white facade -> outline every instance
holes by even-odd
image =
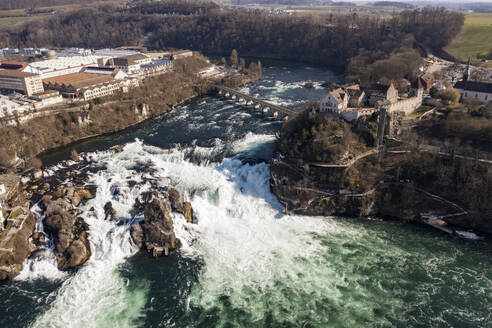
[[[348,105],[348,98],[345,94],[342,98],[338,97],[333,93],[338,93],[339,95],[338,89],[334,91],[327,94],[321,99],[320,104],[320,112],[330,112],[337,113],[337,114],[346,109]]]
[[[456,89],[460,92],[461,95],[463,100],[470,99],[476,99],[482,103],[486,103],[490,101],[492,101],[492,93],[489,93],[474,91],[460,89]]]
[[[134,65],[122,66],[114,66],[117,68],[121,70],[130,75],[138,73],[140,70],[140,64],[132,64]]]
[[[104,83],[96,86],[85,88],[79,91],[79,99],[85,101],[93,99],[112,95],[117,92],[121,91],[125,93],[130,89],[139,86],[139,81],[135,78],[127,78],[129,79],[120,80],[109,83]]]

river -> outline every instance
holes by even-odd
[[[282,214],[282,207],[269,189],[269,170],[267,161],[271,155],[280,123],[227,101],[205,96],[190,102],[165,115],[118,134],[94,139],[48,154],[42,159],[50,165],[68,156],[71,148],[90,152],[92,171],[88,182],[98,185],[97,196],[85,204],[83,217],[89,225],[92,256],[86,264],[72,272],[58,272],[53,255],[48,250],[27,262],[21,274],[13,281],[0,285],[0,327],[438,327],[489,327],[492,320],[492,250],[488,241],[460,239],[441,234],[423,227],[397,221],[332,217],[310,217]],[[137,251],[130,241],[128,228],[103,219],[103,205],[111,200],[119,218],[130,218],[135,197],[151,188],[149,181],[162,186],[174,186],[191,202],[198,218],[198,224],[186,223],[181,215],[174,215],[176,235],[182,242],[182,248],[171,256],[154,259]],[[265,65],[263,81],[241,89],[287,107],[296,107],[311,98],[318,98],[325,92],[319,82],[337,79],[326,69],[273,62]],[[105,150],[113,144],[126,144],[122,153],[115,154]],[[302,87],[309,78],[315,82],[314,90]],[[122,192],[114,195],[115,186]]]

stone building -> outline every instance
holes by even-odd
[[[458,90],[462,96],[462,100],[471,99],[476,99],[482,103],[486,103],[492,100],[492,83],[472,81],[460,81],[455,84],[454,88]]]
[[[320,113],[329,113],[329,112],[338,114],[347,109],[349,101],[349,96],[342,87],[332,91],[327,94],[321,99],[320,104]]]
[[[76,73],[43,80],[46,88],[56,90],[62,93],[66,97],[76,100],[87,101],[96,98],[112,95],[118,91],[127,92],[129,88],[137,87],[139,83],[137,78],[129,78],[118,80],[111,75],[82,73]]]
[[[398,100],[398,91],[391,82],[389,85],[377,83],[363,89],[368,96],[368,102],[370,106],[374,106],[378,101],[388,101],[392,104]]]
[[[433,75],[429,73],[425,73],[417,78],[417,83],[419,83],[421,87],[425,91],[429,91],[430,88],[434,85],[435,81],[435,79]]]
[[[487,102],[492,101],[492,83],[488,82],[470,81],[471,73],[471,67],[470,60],[469,58],[462,80],[457,82],[453,87],[460,92],[462,100],[471,99],[475,99],[483,103]]]
[[[152,60],[150,57],[143,54],[135,54],[121,57],[117,57],[112,59],[114,66],[115,67],[122,70],[126,73],[131,75],[139,72],[141,68],[141,65],[150,64]]]
[[[366,94],[364,91],[360,90],[359,86],[357,84],[357,88],[347,88],[346,91],[349,96],[349,106],[352,107],[360,107],[364,105],[366,101]]]
[[[42,93],[44,90],[42,81],[40,76],[32,73],[28,73],[14,70],[0,70],[0,89],[12,91],[20,92],[29,96],[38,93]]]
[[[411,89],[410,97],[405,95],[403,99],[399,99],[398,91],[393,84],[388,85],[376,84],[362,91],[359,85],[354,85],[336,89],[322,97],[320,102],[319,113],[329,113],[338,115],[348,121],[352,121],[364,116],[371,115],[376,112],[384,105],[388,113],[400,112],[404,115],[408,115],[421,106],[423,99],[423,90],[422,83],[418,81],[416,83],[417,87]]]

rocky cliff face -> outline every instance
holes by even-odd
[[[421,217],[428,214],[441,217],[449,224],[459,227],[468,228],[492,234],[492,223],[485,217],[479,217],[476,213],[466,211],[458,205],[433,193],[424,190],[410,180],[397,180],[388,173],[392,171],[391,167],[387,167],[372,179],[378,182],[371,185],[369,189],[365,190],[348,185],[347,178],[355,172],[347,172],[348,168],[318,168],[316,172],[311,171],[309,175],[302,171],[304,167],[297,167],[293,164],[272,160],[270,164],[271,178],[271,190],[286,207],[286,210],[305,215],[342,215],[358,217],[369,216],[380,216],[411,221],[421,221]],[[371,171],[369,163],[372,158],[366,158],[357,164],[360,175],[370,180]],[[319,176],[331,176],[331,179],[320,179]]]
[[[90,255],[90,247],[87,234],[88,228],[86,224],[82,218],[76,216],[82,212],[73,208],[71,203],[64,198],[53,199],[49,196],[44,196],[43,201],[46,208],[44,224],[45,232],[52,236],[56,245],[55,252],[60,270],[66,270],[82,264],[86,262]]]
[[[173,188],[168,191],[168,200],[162,195],[154,193],[146,193],[140,196],[136,201],[136,208],[144,208],[144,221],[132,224],[131,229],[131,236],[133,241],[140,249],[144,249],[153,256],[169,255],[170,251],[177,249],[180,245],[179,239],[175,237],[173,220],[171,214],[173,210],[183,215],[188,222],[196,223],[196,218],[194,215],[192,205],[188,202],[181,202],[179,192]]]
[[[38,247],[31,240],[34,231],[36,220],[34,216],[30,211],[30,204],[26,194],[21,187],[20,178],[9,174],[0,176],[0,274],[0,280],[10,279],[16,276],[21,271],[23,261]]]
[[[53,240],[59,269],[66,270],[83,264],[90,256],[90,246],[87,233],[88,228],[83,219],[78,216],[82,213],[77,208],[80,204],[94,197],[96,190],[95,186],[75,186],[71,183],[60,183],[69,177],[73,181],[82,185],[87,173],[82,168],[86,164],[82,161],[70,168],[59,170],[52,176],[46,178],[40,169],[24,175],[25,183],[21,183],[21,177],[13,174],[0,175],[0,280],[11,279],[20,273],[24,261],[36,251],[47,246],[48,237]],[[38,215],[43,218],[44,231],[36,231],[36,216],[31,210],[34,204],[38,204],[40,211]]]
[[[446,125],[446,119],[439,118],[431,122],[406,122],[404,130],[397,125],[401,120],[394,114],[391,123],[384,134],[384,147],[377,147],[376,142],[379,128],[377,114],[350,123],[329,115],[310,115],[309,108],[283,124],[276,154],[270,163],[271,175],[271,189],[286,206],[286,210],[309,215],[327,215],[368,216],[372,215],[425,222],[430,218],[437,218],[452,229],[468,228],[492,234],[492,206],[489,200],[492,194],[492,166],[489,161],[481,159],[476,151],[474,156],[457,155],[453,152],[443,153],[428,144],[422,144],[425,139],[423,132],[428,124]],[[392,136],[398,133],[398,139]]]

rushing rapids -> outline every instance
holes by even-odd
[[[283,207],[269,190],[269,169],[264,160],[270,157],[279,123],[263,118],[236,105],[209,98],[196,100],[166,116],[114,137],[78,146],[83,150],[96,150],[115,143],[127,143],[122,152],[94,151],[89,154],[91,170],[86,183],[98,185],[97,195],[82,206],[84,220],[88,223],[92,256],[81,268],[70,272],[58,271],[53,254],[48,250],[27,261],[21,274],[15,281],[0,286],[0,325],[7,327],[216,327],[293,327],[434,326],[485,327],[491,322],[492,259],[488,242],[463,240],[440,235],[421,227],[378,220],[291,216],[282,214]],[[104,204],[111,200],[118,219],[141,220],[131,214],[135,198],[143,192],[174,186],[193,206],[198,224],[187,223],[182,215],[174,213],[174,229],[183,247],[169,257],[154,259],[137,251],[130,238],[129,226],[104,219]],[[306,80],[323,81],[323,73],[319,69],[267,68],[265,81],[243,89],[291,106],[302,100],[323,92],[319,89],[307,90],[301,88]]]

